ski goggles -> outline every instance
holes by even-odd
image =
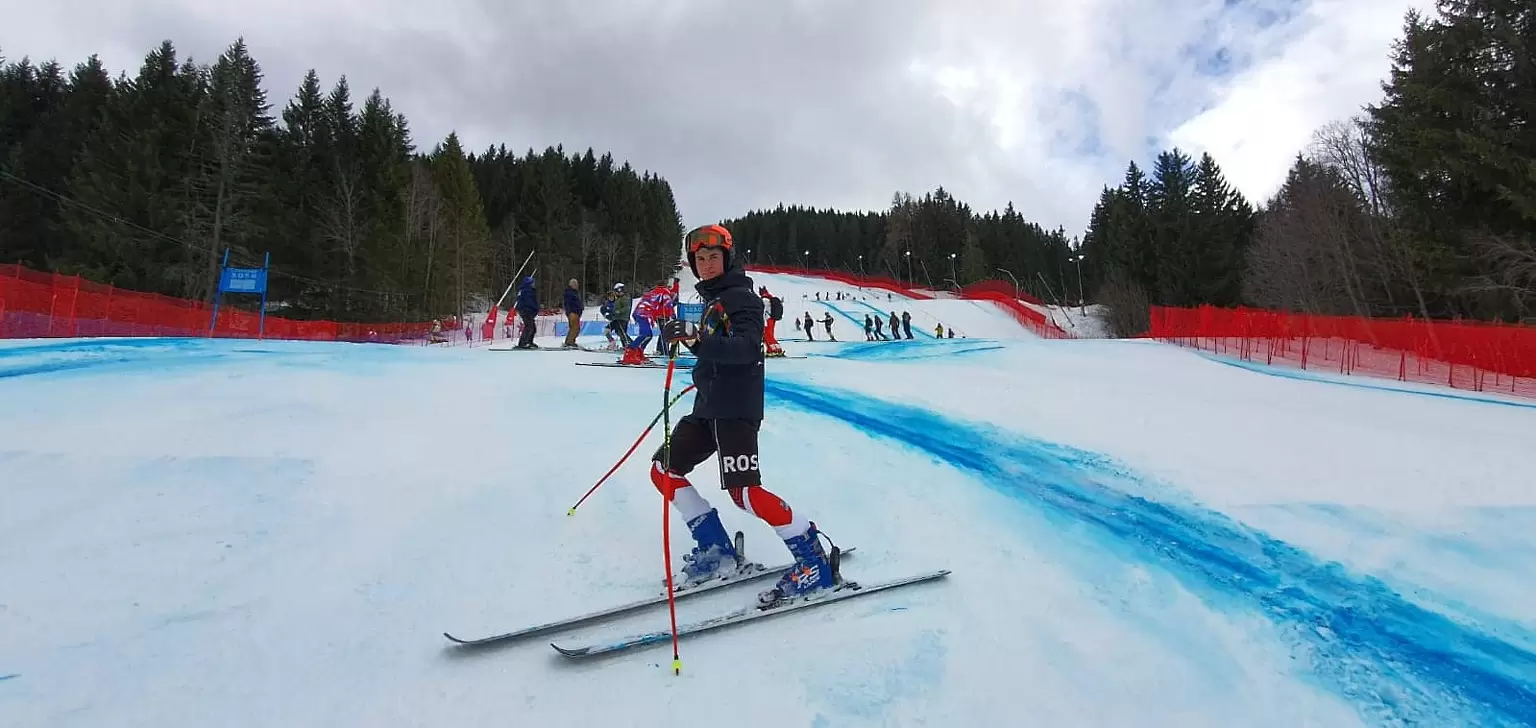
[[[729,231],[718,225],[708,225],[690,231],[686,238],[687,249],[691,253],[697,253],[702,247],[714,247],[728,250],[732,249],[732,241]]]

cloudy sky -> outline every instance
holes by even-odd
[[[187,0],[0,0],[0,53],[9,58],[57,59],[69,66],[96,52],[113,71],[135,71],[145,53],[165,38],[203,62],[243,35],[264,71],[275,114],[288,101],[306,69],[315,68],[327,87],[345,73],[358,100],[376,86],[410,119],[418,146],[426,149],[455,129],[471,150],[502,142],[517,151],[563,143],[568,150],[592,147],[661,174],[672,183],[686,225],[698,224],[781,203],[852,209],[883,209],[896,189],[919,193],[941,185],[981,211],[1013,205],[1044,226],[1080,233],[1102,185],[1116,182],[1130,159],[1145,164],[1163,147],[1212,152],[1237,187],[1259,202],[1271,194],[1315,128],[1378,100],[1392,42],[1409,7],[1429,8],[1430,0],[778,0],[767,2],[695,0],[247,0],[240,3]]]

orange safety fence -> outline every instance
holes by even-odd
[[[1152,307],[1148,337],[1271,365],[1276,364],[1349,375],[1357,374],[1536,398],[1536,327],[1471,321],[1435,321],[1298,314],[1255,309],[1203,307],[1195,308]]]
[[[0,265],[0,338],[83,337],[202,337],[257,338],[260,315],[224,304],[220,308],[217,323],[210,332],[211,305],[203,302],[125,290],[72,276],[40,272],[17,265]],[[277,339],[395,343],[425,343],[433,328],[433,323],[349,323],[297,320],[266,316],[264,338]]]
[[[1042,305],[1039,300],[1018,290],[1014,285],[1003,281],[989,280],[968,285],[960,289],[958,298],[965,300],[984,300],[993,302],[1001,307],[1023,327],[1044,338],[1073,338],[1069,334],[1054,324],[1042,313],[1026,304]],[[752,264],[748,267],[755,272],[792,275],[822,279],[857,287],[879,289],[916,299],[934,299],[939,297],[935,292],[923,289],[914,289],[893,278],[859,275],[840,271],[818,270],[794,267]]]

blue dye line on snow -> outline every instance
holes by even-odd
[[[19,674],[14,673],[8,674],[0,675],[0,681],[8,680],[19,677]]]
[[[868,308],[886,318],[885,322],[889,324],[889,312],[881,309],[866,301],[860,300],[856,300],[852,302]],[[938,338],[934,334],[919,327],[920,328],[914,329],[916,333],[927,338],[932,339]],[[862,326],[862,320],[859,325]]]
[[[1135,486],[1135,476],[1097,454],[1034,440],[855,393],[769,379],[766,392],[774,401],[797,409],[842,420],[872,435],[892,439],[974,474],[982,483],[1056,520],[1088,527],[1100,542],[1124,558],[1160,567],[1209,600],[1261,613],[1310,654],[1312,672],[1329,688],[1357,705],[1363,717],[1374,722],[1444,724],[1448,713],[1458,724],[1525,725],[1536,721],[1536,654],[1406,600],[1379,579],[1358,574],[1199,506],[1155,502],[1131,494],[1113,484]]]
[[[888,342],[859,342],[833,354],[821,355],[825,358],[832,358],[862,361],[889,361],[945,358],[1005,349],[1004,345],[974,339],[966,341],[975,343],[920,341],[914,339]]]
[[[822,305],[851,322],[857,332],[863,332],[863,320],[857,318],[841,308],[825,301],[820,301]]]
[[[1344,380],[1302,370],[1293,370],[1196,351],[1197,354],[1208,360],[1253,372],[1286,379],[1329,384],[1366,390],[1428,397],[1529,409],[1536,409],[1536,404],[1493,399],[1464,394],[1402,388],[1356,380]]]

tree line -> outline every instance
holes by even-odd
[[[232,265],[258,266],[271,254],[270,305],[288,317],[342,320],[417,320],[461,313],[498,296],[526,257],[547,302],[574,276],[592,294],[618,281],[658,281],[675,269],[681,224],[668,182],[593,151],[569,155],[559,146],[518,156],[501,146],[469,154],[454,133],[424,152],[416,150],[407,121],[376,88],[358,106],[344,75],[327,91],[312,69],[277,118],[266,100],[261,69],[240,39],[209,65],[181,59],[169,40],[148,53],[136,75],[113,78],[95,55],[66,72],[58,62],[0,61],[0,260],[132,289],[203,300],[211,299],[225,249]]]
[[[1127,334],[1145,328],[1145,305],[1243,304],[1312,314],[1528,321],[1536,312],[1536,64],[1536,7],[1523,0],[1441,0],[1433,17],[1410,11],[1393,49],[1391,75],[1383,84],[1384,98],[1350,120],[1337,120],[1316,131],[1308,148],[1297,155],[1283,184],[1262,209],[1252,210],[1220,181],[1207,157],[1194,166],[1177,150],[1159,155],[1149,178],[1132,163],[1119,187],[1104,190],[1083,239],[1084,266],[1099,297],[1120,311],[1118,328]]]
[[[906,192],[896,192],[888,209],[880,212],[846,212],[781,205],[771,210],[756,210],[724,223],[732,233],[734,242],[752,261],[890,277],[912,285],[950,290],[994,277],[1014,281],[1020,290],[1044,300],[1076,299],[1079,286],[1073,247],[1063,229],[1049,230],[1027,220],[1009,204],[1004,211],[979,214],[941,187],[916,198]]]

